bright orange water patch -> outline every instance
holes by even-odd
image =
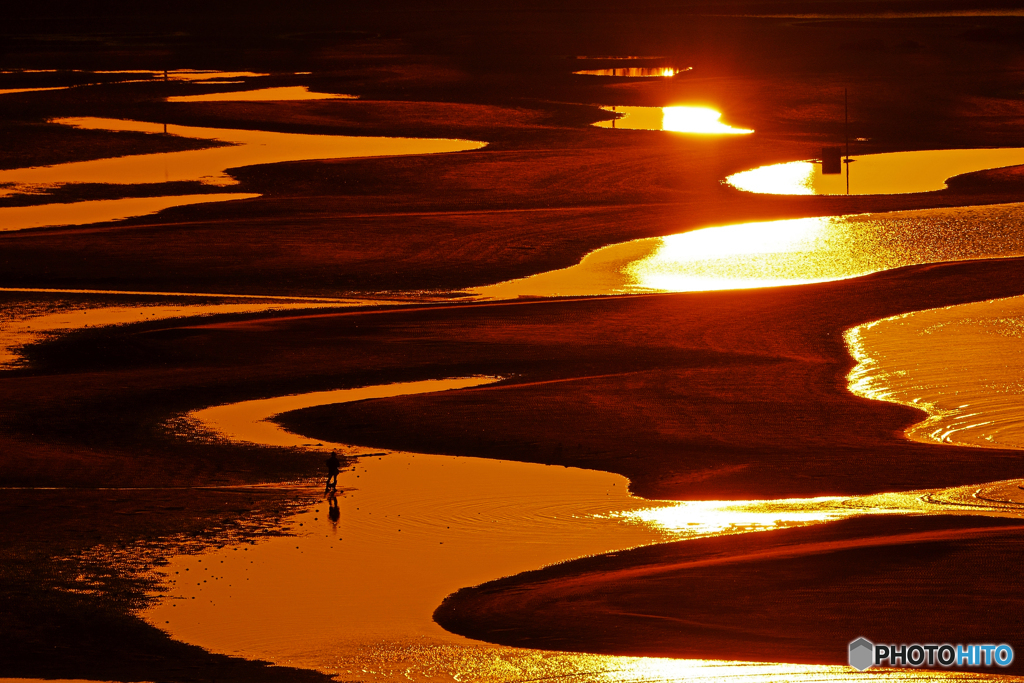
[[[289,86],[287,87],[276,87],[253,90],[183,96],[174,96],[166,98],[168,102],[212,102],[235,101],[295,101],[341,99],[357,99],[357,96],[340,94],[320,93],[310,92],[307,86]]]
[[[910,428],[906,435],[917,441],[995,448],[1024,448],[1024,296],[915,312],[869,323],[847,330],[845,338],[858,364],[849,375],[850,389],[859,395],[920,408],[928,413],[928,418]]]
[[[594,123],[596,127],[637,130],[653,130],[705,134],[751,134],[753,130],[732,127],[720,121],[721,113],[707,107],[683,106],[659,107],[606,107],[600,107],[605,110],[621,114],[620,118]]]
[[[0,89],[0,95],[20,93],[68,89],[62,86],[63,87],[50,87],[28,88],[4,89]]]
[[[100,200],[19,207],[0,207],[0,232],[52,226],[72,226],[120,220],[127,218],[151,214],[170,207],[255,198],[262,195],[249,193],[220,193],[214,194],[183,195],[109,200]]]
[[[798,161],[761,167],[729,176],[725,182],[741,190],[758,193],[791,195],[896,194],[934,191],[946,188],[946,180],[954,176],[983,170],[1024,164],[1024,148],[1002,148],[998,149],[964,149],[919,151],[853,156],[850,164],[844,164],[845,172],[837,175],[825,175],[821,173],[821,164],[810,161]]]
[[[616,294],[722,290],[802,284],[843,279],[914,264],[1024,255],[1024,204],[1004,205],[796,219],[711,227],[666,237],[637,240],[601,248],[589,254],[576,266],[470,290],[475,295],[490,298],[514,298],[520,296],[586,296]]]

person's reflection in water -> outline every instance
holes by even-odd
[[[329,506],[328,516],[334,530],[336,531],[338,522],[340,518],[340,509],[335,492],[332,490],[328,498]]]

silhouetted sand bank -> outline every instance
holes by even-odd
[[[471,637],[513,646],[673,657],[846,664],[848,643],[862,635],[875,643],[1009,643],[1024,625],[1017,603],[1017,580],[1012,568],[1022,561],[1022,522],[944,517],[874,517],[847,520],[820,526],[673,543],[575,561],[462,590],[448,597],[435,613],[435,619],[449,630]],[[1024,665],[1016,660],[1011,668],[987,668],[991,674],[1020,674]]]

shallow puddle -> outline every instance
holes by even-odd
[[[733,127],[720,121],[721,113],[706,107],[684,106],[656,107],[626,107],[604,106],[600,109],[620,114],[618,118],[593,124],[597,127],[634,130],[648,130],[708,134],[751,134],[753,130]]]
[[[849,375],[850,390],[865,397],[913,406],[927,411],[929,418],[906,431],[910,438],[925,442],[996,448],[1024,449],[1024,297],[1009,298],[921,311],[884,319],[849,329],[846,334],[847,343],[858,364]]]
[[[308,438],[287,432],[267,418],[303,406],[483,386],[498,378],[472,377],[351,389],[257,400],[195,411],[188,416],[199,428],[233,441],[344,450],[361,458],[338,478],[341,493],[292,518],[289,529],[294,535],[173,559],[163,570],[169,591],[141,616],[175,638],[219,652],[318,669],[347,680],[384,681],[586,681],[745,680],[750,681],[853,680],[868,675],[896,680],[976,680],[973,676],[941,672],[888,672],[860,674],[843,667],[625,657],[539,651],[484,644],[445,632],[431,620],[432,612],[448,593],[466,586],[581,556],[685,538],[811,524],[871,512],[924,512],[930,504],[922,492],[851,499],[677,503],[645,500],[628,495],[626,478],[608,473],[488,459],[377,451],[328,443],[310,444]]]
[[[357,96],[351,95],[310,92],[307,86],[287,86],[240,91],[181,96],[173,96],[165,99],[169,102],[215,102],[238,101],[296,101],[342,99],[357,99]]]
[[[585,296],[659,292],[705,291],[803,284],[849,278],[908,265],[1024,255],[1024,204],[1002,205],[794,219],[711,227],[659,238],[642,239],[601,248],[585,256],[581,262],[573,267],[468,290],[477,296],[498,299],[526,296]]]
[[[245,166],[295,161],[441,153],[479,149],[487,143],[463,140],[369,137],[300,134],[249,130],[205,128],[100,118],[65,118],[53,122],[85,129],[165,134],[230,143],[226,146],[195,150],[127,156],[47,166],[0,171],[0,196],[22,193],[40,193],[64,184],[76,183],[135,184],[196,181],[215,186],[230,186],[238,183],[225,171]],[[222,200],[216,195],[183,195],[138,199],[105,200],[68,204],[0,208],[0,231],[68,224],[68,216],[82,214],[82,221],[70,224],[86,224],[85,211],[102,217],[98,220],[116,220],[150,213],[174,206]]]
[[[838,195],[899,194],[940,190],[946,187],[946,180],[954,176],[984,170],[1024,164],[1024,148],[1000,148],[996,149],[963,149],[918,151],[852,156],[849,164],[842,164],[845,170],[839,174],[824,175],[819,161],[797,161],[760,167],[729,176],[725,182],[741,190],[758,193],[793,195]]]
[[[692,67],[680,69],[669,67],[622,67],[620,68],[614,68],[583,70],[574,71],[573,73],[579,75],[605,76],[635,78],[671,77],[692,69]]]

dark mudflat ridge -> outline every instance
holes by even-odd
[[[848,643],[862,635],[877,644],[1010,642],[1024,627],[1017,596],[1019,589],[1012,568],[1023,559],[1021,521],[941,516],[937,517],[859,518],[819,526],[672,543],[567,563],[462,590],[450,596],[434,614],[438,623],[457,633],[513,646],[551,648],[617,654],[845,665]],[[989,673],[1021,674],[1024,664],[1016,660],[1010,668],[979,668]]]
[[[257,201],[188,207],[107,225],[0,233],[0,287],[51,287],[275,294],[342,294],[353,291],[463,288],[567,266],[601,245],[736,221],[1024,200],[1021,173],[1013,168],[958,178],[943,192],[897,197],[759,197],[720,186],[727,174],[764,164],[811,157],[841,136],[842,89],[850,90],[854,153],[975,146],[1022,146],[1020,44],[1024,19],[1008,17],[864,19],[762,18],[741,15],[978,9],[977,3],[862,2],[810,3],[518,3],[486,8],[463,2],[352,7],[350,3],[48,3],[9,7],[0,34],[0,69],[222,69],[272,73],[259,86],[308,85],[315,91],[358,94],[361,100],[299,103],[167,104],[164,96],[193,93],[186,84],[115,84],[2,96],[0,168],[184,148],[194,143],[158,137],[78,131],[44,124],[55,116],[100,116],[182,124],[318,133],[467,138],[490,143],[478,152],[415,158],[296,163],[240,169],[232,191],[263,193]],[[850,364],[839,334],[850,325],[909,310],[1024,292],[1019,260],[920,267],[809,288],[322,315],[160,322],[76,333],[30,349],[30,367],[0,375],[0,486],[69,487],[74,490],[0,492],[0,522],[5,541],[0,574],[0,676],[53,676],[110,680],[327,680],[319,674],[242,662],[176,644],[130,615],[149,587],[142,571],[189,537],[194,548],[267,534],[301,496],[293,491],[198,490],[314,477],[322,464],[319,455],[174,440],[163,425],[176,414],[212,404],[288,393],[479,373],[506,375],[503,387],[308,411],[285,420],[308,433],[375,445],[596,467],[626,473],[645,496],[696,498],[852,493],[989,480],[1019,475],[1016,453],[933,447],[906,442],[899,433],[920,414],[845,394],[843,377]],[[878,557],[921,572],[922,593],[945,585],[942,571],[991,583],[1009,606],[1020,607],[994,575],[998,560],[1015,567],[1014,527],[928,542],[943,552],[849,550],[860,567]],[[735,125],[758,131],[741,141],[593,129],[601,104],[660,105],[711,102]],[[694,70],[668,81],[574,77],[579,55],[659,55]],[[519,632],[532,646],[639,653],[651,650],[595,629],[565,636],[539,630]],[[820,535],[821,543],[880,532],[869,520],[833,527],[717,541],[723,549]],[[821,553],[784,561],[807,594],[827,603],[830,575]],[[701,651],[749,660],[764,652],[728,618]],[[699,616],[705,607],[666,600],[664,587],[650,582],[620,593],[642,613],[660,604]],[[616,572],[709,547],[680,545],[617,557],[608,600],[617,595]],[[63,72],[11,75],[7,88],[81,85],[88,77]],[[144,189],[79,186],[61,189],[60,201],[144,194]],[[450,627],[497,640],[490,624],[503,623],[498,590],[486,624],[445,617]],[[964,625],[991,608],[989,601],[954,585]],[[799,661],[836,661],[794,630]],[[780,560],[765,560],[760,586],[772,591]],[[769,600],[764,623],[797,619]],[[592,623],[623,631],[603,607],[595,606]],[[554,625],[564,618],[556,592],[545,614]],[[88,559],[99,548],[136,561]],[[1002,642],[1021,631],[1006,615]],[[871,617],[858,602],[848,623]],[[592,617],[577,601],[573,624]],[[107,487],[173,487],[118,492]],[[882,581],[865,568],[866,585]]]
[[[607,470],[629,476],[633,492],[653,499],[753,499],[875,493],[1000,480],[1018,476],[1024,457],[1017,451],[940,446],[908,441],[902,430],[925,417],[922,411],[854,396],[846,388],[846,375],[853,365],[841,332],[863,322],[918,309],[1024,293],[1021,258],[906,268],[843,282],[772,289],[479,306],[372,316],[358,322],[358,335],[373,345],[403,339],[401,351],[420,372],[432,366],[436,376],[474,371],[511,378],[503,385],[431,395],[324,406],[289,413],[279,420],[289,429],[318,439],[424,452],[502,458]],[[300,323],[303,334],[315,339],[331,322],[314,318]],[[429,347],[408,342],[429,337]]]

